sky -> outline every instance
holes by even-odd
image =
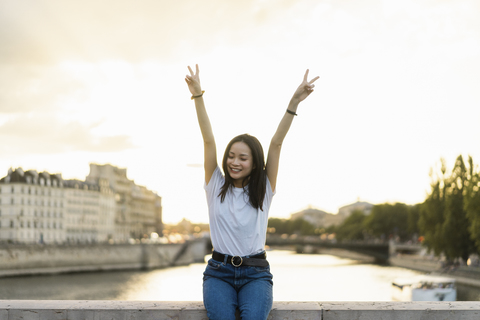
[[[423,202],[430,188],[430,171],[444,158],[450,170],[457,156],[472,156],[475,164],[480,163],[480,2],[473,0],[366,0],[315,1],[311,0],[177,1],[148,0],[140,1],[120,1],[0,0],[0,178],[11,168],[61,173],[64,179],[85,179],[89,171],[89,163],[110,164],[127,169],[127,177],[162,196],[164,222],[173,223],[185,218],[194,222],[208,222],[208,217],[203,182],[203,145],[193,103],[184,79],[189,67],[199,63],[204,98],[216,138],[218,159],[221,164],[225,147],[234,136],[247,132],[257,137],[267,153],[269,143],[293,93],[302,80],[306,69],[310,69],[310,77],[320,76],[313,93],[301,103],[282,148],[276,194],[270,212],[271,217],[287,218],[293,213],[311,206],[334,214],[341,207],[359,200],[375,204],[400,202],[411,204]]]

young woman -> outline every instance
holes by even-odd
[[[204,273],[203,291],[204,303],[209,319],[218,319],[222,320],[235,319],[236,308],[240,310],[242,320],[266,319],[271,309],[273,301],[272,290],[273,283],[264,248],[265,242],[269,208],[275,191],[281,146],[296,113],[298,105],[313,91],[314,83],[318,77],[308,81],[308,69],[302,82],[295,92],[270,144],[266,166],[261,144],[255,137],[245,134],[235,137],[226,148],[222,163],[223,175],[217,163],[216,145],[211,125],[206,111],[200,81],[198,64],[195,73],[188,67],[190,74],[186,76],[185,80],[195,102],[196,112],[204,143],[204,156],[205,186],[209,215],[211,238],[214,250]]]

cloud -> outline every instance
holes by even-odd
[[[13,64],[14,65],[0,65],[0,114],[10,114],[27,113],[35,111],[48,112],[58,109],[58,104],[64,102],[66,98],[81,101],[85,95],[86,85],[58,68],[43,66],[29,66]]]
[[[253,22],[251,17],[254,1],[230,2],[218,0],[212,1],[160,1],[154,0],[138,1],[55,1],[27,0],[19,2],[13,1],[2,4],[0,12],[0,41],[2,45],[0,52],[0,63],[31,63],[38,64],[51,63],[60,59],[70,59],[94,61],[105,59],[115,59],[138,60],[174,57],[178,49],[185,49],[194,47],[198,50],[210,50],[218,39],[233,30],[241,30]]]
[[[6,122],[0,126],[0,141],[2,141],[0,148],[2,154],[29,154],[33,153],[42,154],[52,154],[77,151],[102,152],[117,152],[135,147],[128,136],[124,135],[101,136],[95,134],[95,128],[101,124],[86,125],[76,122],[63,122],[52,116],[35,114],[31,116],[24,116],[16,117]]]

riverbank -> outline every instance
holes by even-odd
[[[478,287],[480,288],[480,267],[460,266],[454,268],[444,267],[440,259],[428,256],[416,255],[398,255],[390,258],[389,261],[391,265],[406,268],[413,270],[420,271],[437,275],[441,275],[453,278],[460,284]]]
[[[186,265],[204,260],[206,244],[202,238],[174,244],[116,244],[112,245],[106,244],[76,245],[4,245],[0,247],[0,277],[67,273],[122,270],[143,270],[175,266]]]
[[[398,254],[389,258],[389,265],[432,274],[441,275],[454,278],[460,284],[477,287],[480,288],[480,267],[459,266],[455,268],[444,268],[439,258],[429,256],[412,254]],[[343,258],[356,260],[365,263],[374,263],[374,258],[361,254],[340,249],[322,249],[318,252],[321,254],[327,254]]]

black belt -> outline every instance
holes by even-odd
[[[219,262],[224,262],[227,256],[226,263],[230,264],[236,267],[245,266],[269,267],[269,264],[266,258],[266,253],[263,253],[249,257],[249,258],[245,257],[225,255],[218,252],[214,251],[212,255],[213,259]]]

